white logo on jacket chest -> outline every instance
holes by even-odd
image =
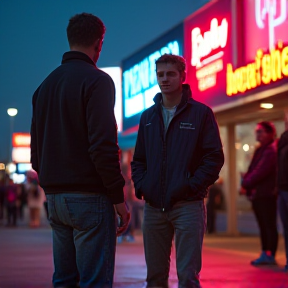
[[[193,124],[193,123],[180,122],[180,129],[186,129],[195,130],[195,128]]]

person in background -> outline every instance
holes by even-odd
[[[46,198],[43,189],[39,186],[39,182],[38,177],[36,172],[32,170],[26,172],[27,179],[27,183],[26,181],[25,187],[27,195],[27,204],[29,211],[29,226],[32,228],[36,228],[40,226],[41,220],[41,209],[43,208],[44,202]]]
[[[25,185],[24,183],[19,183],[21,184],[18,184],[19,193],[17,201],[17,207],[18,213],[17,213],[20,220],[23,220],[24,218],[24,208],[27,204],[27,195]]]
[[[278,175],[277,179],[278,193],[278,208],[282,224],[283,224],[283,232],[285,245],[286,257],[286,264],[284,270],[288,273],[288,125],[286,122],[286,130],[281,136],[278,142]]]
[[[119,148],[117,142],[117,126],[114,115],[115,93],[115,86],[110,76],[97,68],[96,64],[101,52],[105,31],[105,26],[99,18],[89,13],[81,13],[70,18],[67,30],[67,34],[70,50],[63,55],[62,62],[42,83],[34,93],[32,102],[33,110],[31,129],[31,156],[32,168],[38,173],[40,186],[44,189],[48,203],[48,215],[50,224],[52,228],[54,265],[53,283],[54,287],[96,287],[107,288],[112,287],[113,282],[116,244],[116,231],[118,236],[126,230],[130,220],[130,214],[125,204],[123,190],[124,180],[121,174],[119,159]],[[121,219],[121,226],[117,228],[115,210]]]
[[[266,120],[257,124],[255,132],[256,134],[256,140],[261,144],[255,151],[247,172],[243,175],[242,184],[243,189],[241,193],[245,193],[252,203],[252,207],[260,230],[261,246],[262,250],[260,257],[252,261],[251,264],[256,266],[259,265],[276,264],[275,258],[278,242],[277,219],[277,200],[276,187],[277,165],[277,152],[274,142],[276,135],[276,131],[274,125]]]
[[[216,228],[216,213],[217,207],[218,209],[222,202],[223,193],[222,189],[223,179],[219,178],[214,184],[209,187],[208,193],[208,197],[206,205],[207,213],[207,234],[211,234],[216,232],[215,226]]]
[[[5,175],[7,175],[3,173],[1,174],[0,175],[0,225],[4,224],[3,223],[4,216],[5,200]]]
[[[7,211],[7,222],[6,226],[9,227],[11,226],[16,227],[17,225],[17,201],[19,192],[18,187],[13,181],[13,180],[8,177],[7,179],[8,181],[7,185],[5,187],[5,204]]]
[[[117,243],[122,243],[123,241],[130,242],[135,242],[135,230],[141,228],[141,218],[140,213],[141,207],[143,210],[143,201],[138,199],[135,195],[135,190],[131,178],[131,165],[130,165],[132,157],[132,151],[126,151],[122,153],[121,169],[123,176],[125,180],[125,184],[124,189],[125,199],[130,211],[131,215],[131,220],[126,231],[122,235],[117,238]]]
[[[177,274],[179,288],[189,288],[200,287],[200,273],[202,262],[202,249],[203,239],[206,228],[206,209],[204,203],[208,187],[217,180],[224,161],[224,157],[218,127],[212,110],[207,106],[192,99],[191,91],[189,84],[183,84],[186,76],[186,61],[182,56],[164,54],[156,60],[156,71],[157,79],[161,92],[154,97],[155,104],[142,113],[132,165],[132,174],[137,198],[145,200],[143,223],[143,230],[145,257],[147,265],[147,287],[156,287],[167,288],[169,275],[172,240],[175,236]]]

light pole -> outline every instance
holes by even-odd
[[[12,148],[13,150],[12,140],[14,125],[14,117],[17,115],[18,111],[16,108],[11,108],[7,109],[7,112],[10,117],[10,141],[9,158],[9,162],[12,162]]]

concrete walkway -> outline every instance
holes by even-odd
[[[258,236],[229,237],[220,234],[211,236],[209,235],[205,236],[203,252],[203,266],[201,275],[201,279],[203,288],[218,288],[223,287],[236,288],[288,288],[288,273],[283,273],[283,267],[285,263],[284,246],[282,235],[279,240],[279,247],[277,255],[278,266],[257,268],[250,265],[250,261],[257,257],[260,249]],[[53,271],[52,251],[51,230],[46,223],[43,227],[36,229],[30,229],[25,225],[15,228],[0,227],[0,288],[51,288],[51,278]],[[117,245],[116,264],[114,282],[114,288],[139,288],[145,287],[145,280],[146,270],[141,232],[138,230],[135,243],[130,243],[124,242]],[[175,250],[173,248],[170,283],[170,288],[177,288],[177,280],[175,268]]]

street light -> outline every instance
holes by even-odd
[[[19,111],[15,108],[11,108],[7,109],[7,112],[10,117],[10,147],[9,152],[10,150],[9,155],[10,153],[9,158],[10,162],[12,162],[12,151],[13,147],[12,142],[13,130],[14,120],[14,116],[16,116],[18,112]]]

